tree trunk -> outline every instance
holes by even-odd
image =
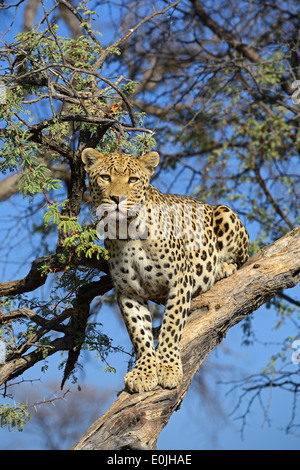
[[[254,256],[239,270],[232,276],[217,283],[207,292],[192,301],[190,320],[185,328],[182,340],[181,352],[183,365],[183,381],[177,388],[170,390],[162,389],[159,385],[151,391],[133,395],[124,390],[108,411],[98,419],[72,448],[74,450],[126,450],[130,449],[143,450],[154,450],[160,432],[167,424],[172,413],[179,408],[195,374],[206,357],[225,336],[228,330],[273,297],[284,289],[294,287],[300,280],[300,227],[298,227],[274,243],[264,248]]]

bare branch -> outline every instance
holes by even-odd
[[[228,43],[228,45],[242,54],[246,58],[253,63],[261,64],[263,61],[262,57],[256,51],[253,47],[251,47],[244,42],[237,39],[235,35],[230,31],[225,28],[212,19],[210,15],[205,11],[200,1],[198,0],[190,0],[196,14],[204,25],[211,29],[220,39]],[[294,91],[290,83],[284,82],[281,86],[284,91],[290,96]]]
[[[7,296],[7,297],[32,291],[46,283],[47,275],[42,273],[42,268],[46,266],[51,270],[56,271],[64,270],[65,265],[62,263],[58,254],[51,255],[38,258],[33,262],[30,270],[26,277],[22,279],[0,283],[0,296]],[[101,271],[108,272],[107,262],[103,260],[91,259],[73,257],[72,260],[73,264],[92,266],[96,267]]]
[[[118,47],[128,40],[141,26],[153,18],[158,15],[162,15],[171,9],[176,7],[180,2],[182,0],[177,0],[170,4],[164,9],[159,11],[155,11],[149,15],[145,17],[128,31],[123,37],[118,39],[105,50],[104,50],[95,63],[93,67],[94,71],[96,71],[101,68],[108,55],[112,52],[109,51]]]
[[[38,362],[42,361],[45,357],[44,350],[44,346],[41,347],[26,355],[9,362],[0,365],[0,384],[4,384],[9,380],[11,380],[25,372],[28,369],[34,366]],[[54,354],[59,351],[65,350],[71,347],[70,340],[72,338],[64,337],[55,339],[51,344],[52,348],[47,348],[47,355],[49,356]]]
[[[277,213],[284,221],[290,229],[294,229],[294,225],[289,219],[283,212],[279,205],[275,200],[268,189],[266,184],[260,173],[260,171],[257,165],[255,162],[254,171],[258,182],[265,194],[268,200],[273,207],[274,209]]]
[[[46,281],[47,277],[45,274],[42,274],[41,268],[45,265],[55,268],[62,266],[57,255],[51,255],[38,258],[33,262],[30,270],[26,277],[22,279],[6,282],[0,283],[0,296],[11,296],[23,293],[32,291],[43,285]]]
[[[60,6],[63,6],[67,9],[72,13],[71,17],[72,17],[73,14],[73,20],[75,16],[79,22],[79,23],[83,23],[83,27],[90,36],[94,42],[98,44],[101,48],[101,44],[98,40],[94,33],[88,28],[85,25],[82,17],[76,8],[75,8],[66,0],[58,0],[58,4],[59,2]]]

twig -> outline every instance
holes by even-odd
[[[118,39],[105,50],[102,53],[94,64],[93,69],[95,71],[102,68],[102,66],[107,57],[111,53],[111,49],[119,47],[122,44],[129,39],[130,36],[134,33],[144,24],[153,18],[158,15],[162,15],[172,8],[175,8],[179,4],[181,0],[177,0],[170,4],[164,9],[159,11],[155,11],[144,18],[129,30],[123,37]]]

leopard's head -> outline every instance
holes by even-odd
[[[93,203],[97,206],[101,206],[107,213],[116,212],[127,214],[131,207],[138,205],[145,205],[147,202],[148,190],[151,178],[159,161],[159,155],[155,152],[151,152],[140,158],[137,158],[122,154],[112,154],[105,156],[91,148],[87,148],[82,153],[82,160],[89,178],[90,188],[90,192]]]

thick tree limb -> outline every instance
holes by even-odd
[[[46,264],[51,268],[55,268],[62,265],[61,264],[57,255],[48,255],[50,256],[39,257],[33,262],[30,270],[26,277],[22,279],[6,282],[0,283],[0,295],[3,296],[7,296],[7,297],[32,291],[46,283],[47,277],[46,275],[42,273],[41,268]]]
[[[50,255],[37,258],[33,261],[31,268],[28,273],[24,278],[7,282],[0,282],[0,296],[8,297],[32,291],[45,284],[48,275],[42,272],[42,267],[46,266],[50,269],[58,271],[65,269],[65,264],[60,259],[59,255],[55,254]],[[81,257],[81,258],[74,256],[72,260],[73,265],[92,266],[108,274],[108,266],[107,261],[101,259],[99,260],[95,257],[88,259]]]
[[[215,284],[213,288],[193,301],[191,309],[191,319],[185,328],[181,346],[184,376],[183,381],[175,390],[165,390],[158,386],[153,391],[136,394],[131,394],[123,392],[108,411],[98,419],[74,446],[72,450],[121,450],[131,449],[150,450],[155,449],[157,439],[161,431],[168,422],[172,413],[179,408],[194,376],[207,355],[220,343],[228,330],[273,297],[284,289],[294,287],[300,280],[300,226],[285,236],[263,249],[253,257],[238,271],[234,275]]]

